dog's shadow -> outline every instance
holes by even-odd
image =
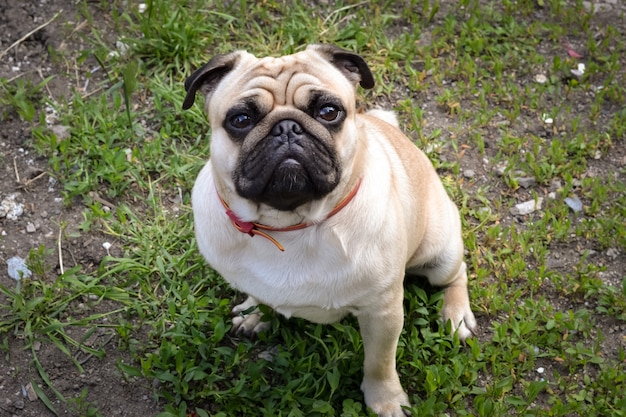
[[[424,328],[426,333],[430,335],[439,335],[445,338],[450,334],[451,327],[450,323],[442,323],[440,313],[443,302],[443,288],[430,285],[426,277],[414,275],[406,275],[404,282],[404,299],[405,329],[409,326],[413,327]],[[259,306],[264,315],[263,320],[271,321],[271,326],[266,332],[259,334],[257,338],[262,341],[280,344],[286,332],[298,334],[303,336],[318,325],[304,319],[296,318],[286,318],[266,306]],[[331,328],[336,327],[350,326],[358,330],[358,320],[352,315],[346,315],[337,325],[327,324],[321,326],[329,326],[328,331],[332,332]]]

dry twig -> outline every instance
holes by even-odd
[[[63,226],[62,224],[59,228],[59,232],[57,242],[58,250],[59,264],[60,274],[63,275],[64,273],[63,257],[62,250],[62,242],[61,244],[63,230]]]
[[[15,171],[16,180],[18,184],[21,183],[21,182],[18,169],[17,167],[16,160],[18,158],[14,157],[13,159],[14,173]]]

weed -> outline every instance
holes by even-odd
[[[51,79],[51,77],[49,77],[35,84],[28,80],[20,79],[10,82],[4,79],[0,79],[0,108],[2,111],[1,119],[5,119],[5,114],[6,108],[16,112],[23,120],[30,122],[34,121],[36,114],[36,109],[42,105],[43,101],[43,97],[42,90]]]

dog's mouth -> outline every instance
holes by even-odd
[[[262,201],[279,210],[292,210],[301,205],[314,198],[316,188],[304,166],[299,162],[292,158],[287,158],[282,162],[278,163],[271,175],[262,196]]]
[[[308,202],[321,198],[333,190],[340,180],[340,168],[330,134],[326,129],[312,133],[298,121],[288,119],[277,122],[265,136],[248,147],[242,146],[239,163],[234,178],[238,193],[243,197],[257,202],[264,203],[279,210],[290,211]]]

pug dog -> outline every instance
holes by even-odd
[[[317,44],[289,56],[257,58],[244,50],[216,56],[186,79],[183,109],[191,108],[199,91],[204,97],[204,105],[212,130],[209,160],[199,174],[193,188],[192,201],[197,244],[205,260],[233,287],[249,296],[233,309],[233,331],[252,335],[269,327],[256,306],[265,304],[286,317],[299,317],[318,323],[332,323],[351,313],[357,317],[364,346],[364,375],[361,387],[366,403],[378,416],[393,417],[408,415],[409,400],[396,371],[396,347],[403,325],[403,282],[406,274],[426,277],[431,285],[444,287],[442,316],[462,340],[472,335],[477,323],[470,307],[459,212],[447,194],[430,160],[400,130],[394,113],[378,109],[362,112],[356,107],[357,84],[366,89],[374,87],[374,76],[362,56],[335,46]]]

